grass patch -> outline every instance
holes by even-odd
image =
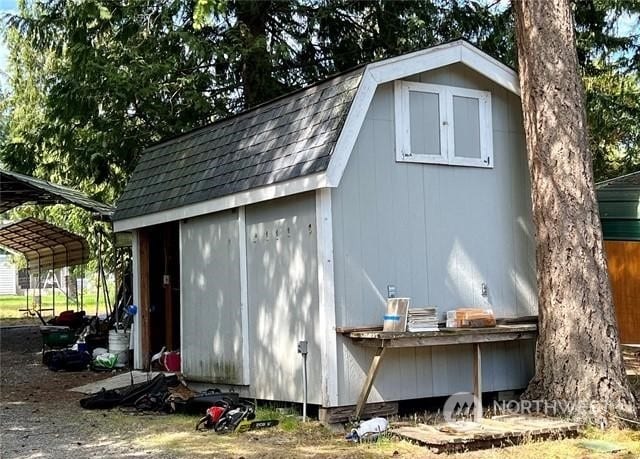
[[[100,437],[93,439],[98,442],[107,440],[121,444],[132,444],[147,451],[150,456],[163,455],[180,458],[218,457],[273,458],[311,458],[374,459],[391,457],[412,458],[527,459],[549,458],[554,459],[584,458],[595,459],[628,459],[640,457],[640,431],[611,429],[606,432],[591,428],[584,431],[580,438],[551,441],[531,441],[518,446],[460,453],[449,455],[437,455],[422,447],[386,435],[374,443],[355,444],[345,441],[342,434],[334,434],[316,422],[302,423],[295,412],[278,409],[272,406],[264,406],[257,409],[257,419],[279,419],[283,424],[274,428],[220,436],[212,431],[196,432],[194,428],[199,416],[177,415],[139,415],[114,410],[107,412],[85,412],[83,423],[95,422]],[[580,447],[579,443],[585,440],[603,440],[621,445],[625,450],[618,453],[598,453]]]
[[[301,417],[299,415],[296,411],[290,408],[277,408],[271,405],[267,405],[260,407],[259,405],[256,409],[256,420],[279,420],[279,426],[283,431],[292,432],[299,428],[302,423]]]
[[[0,319],[17,319],[31,317],[25,312],[19,310],[27,308],[27,297],[24,295],[0,295]],[[96,293],[85,292],[83,300],[84,306],[84,310],[90,315],[95,315],[96,311]],[[58,314],[67,309],[67,301],[65,296],[60,293],[56,293],[55,298],[55,312]],[[42,295],[41,305],[44,310],[52,307],[54,302],[54,296],[50,293]],[[106,314],[106,307],[101,296],[98,314]],[[76,302],[69,298],[68,308],[71,310],[76,310]],[[34,309],[33,298],[30,292],[29,301],[29,309]],[[47,311],[42,315],[47,316],[51,316],[51,311]],[[113,303],[114,297],[112,292],[110,292],[110,298]]]

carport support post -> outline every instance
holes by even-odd
[[[52,255],[52,287],[52,293],[53,297],[52,302],[52,313],[53,317],[56,317],[55,310],[55,298],[56,294],[55,289],[56,280],[55,269],[55,257],[53,249],[51,249]]]
[[[28,282],[26,294],[26,306],[27,314],[30,315],[29,310],[29,291],[31,287],[31,273],[30,269],[31,269],[29,261],[27,259],[27,269],[26,267],[27,272],[27,276]]]
[[[42,293],[41,272],[41,266],[40,255],[38,252],[38,291],[39,299],[38,301],[39,305],[38,306],[40,315],[42,312]]]
[[[65,270],[66,274],[65,275],[65,288],[66,306],[66,310],[69,310],[69,277],[69,262],[68,251],[65,245],[65,265],[66,263]],[[76,313],[78,310],[78,305],[76,300]]]
[[[100,315],[99,314],[100,291],[100,286],[101,282],[100,277],[99,262],[101,255],[102,257],[101,239],[99,235],[96,230],[96,237],[98,241],[98,263],[97,272],[96,295],[96,316]]]
[[[83,263],[80,268],[80,276],[81,274],[80,283],[80,310],[83,311],[84,309],[83,297],[84,281],[85,266]],[[84,255],[83,258],[84,260]],[[77,289],[77,284],[76,287]]]

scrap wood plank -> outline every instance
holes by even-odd
[[[577,430],[581,427],[579,424],[537,416],[520,416],[518,417],[511,417],[500,419],[491,419],[483,420],[483,423],[497,425],[500,423],[507,423],[513,431],[522,431],[527,433],[536,435],[543,434],[560,434],[568,431]]]
[[[356,410],[356,405],[348,405],[350,406],[345,406],[326,408],[320,408],[319,414],[320,422],[324,424],[332,424],[350,421],[354,418]],[[399,405],[398,402],[380,402],[376,403],[365,404],[362,416],[363,418],[378,417],[389,417],[397,414]]]
[[[363,326],[350,326],[336,327],[335,329],[337,334],[349,334],[353,332],[370,331],[382,331],[384,325],[367,325]]]
[[[538,416],[534,417],[524,416],[511,417],[507,416],[500,419],[482,419],[479,423],[473,422],[462,422],[434,425],[427,425],[421,424],[414,426],[401,425],[392,428],[391,433],[403,439],[428,447],[437,452],[448,452],[517,444],[530,439],[541,439],[565,437],[578,435],[579,424]]]

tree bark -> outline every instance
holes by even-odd
[[[637,408],[625,374],[613,305],[594,186],[591,154],[589,150],[583,89],[579,75],[572,14],[569,0],[514,0],[521,95],[532,191],[533,220],[536,231],[536,252],[539,311],[539,336],[536,349],[536,372],[522,398],[549,402],[545,407],[555,407],[558,414],[567,414],[579,420],[600,424],[617,423],[618,416],[637,419]]]

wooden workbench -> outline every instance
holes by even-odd
[[[439,331],[427,332],[402,332],[364,331],[351,331],[345,334],[356,344],[377,349],[372,361],[365,382],[358,399],[355,416],[359,419],[366,403],[372,386],[387,348],[409,348],[466,344],[473,344],[473,393],[477,400],[481,400],[482,391],[481,382],[481,343],[488,343],[529,339],[535,339],[537,335],[537,324],[520,324],[516,325],[499,325],[495,327],[466,329],[456,328],[444,328]],[[479,420],[482,416],[482,403],[476,403],[474,409],[474,419]]]

